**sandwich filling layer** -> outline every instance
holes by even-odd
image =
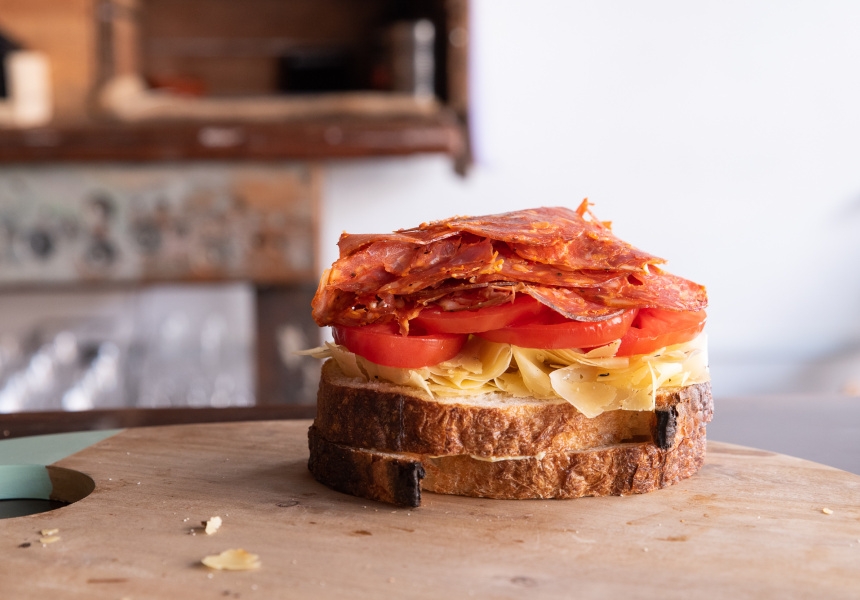
[[[589,418],[611,410],[654,411],[657,391],[662,388],[679,387],[709,381],[706,334],[701,334],[691,341],[666,347],[649,354],[619,357],[615,355],[619,341],[587,351],[575,349],[559,350],[534,349],[490,342],[473,335],[457,356],[437,365],[415,369],[404,369],[379,365],[351,352],[342,346],[331,343],[308,352],[316,358],[333,358],[346,376],[371,381],[384,381],[421,390],[428,396],[443,401],[446,396],[480,395],[501,392],[517,397],[529,397],[550,402],[567,401]]]

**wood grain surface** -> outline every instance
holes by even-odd
[[[0,521],[0,588],[3,598],[320,598],[440,597],[459,598],[629,597],[634,598],[856,598],[860,593],[860,476],[791,457],[727,444],[711,443],[706,464],[699,474],[670,488],[639,496],[547,501],[497,501],[425,494],[421,508],[408,510],[346,496],[319,485],[307,472],[307,421],[265,422],[168,426],[126,430],[57,463],[92,476],[97,488],[88,498],[56,511]],[[199,563],[204,556],[239,547],[260,556],[261,568],[253,571],[213,571]],[[199,529],[200,522],[217,515],[225,522],[219,531],[208,536]],[[40,544],[40,530],[58,529],[58,542]]]

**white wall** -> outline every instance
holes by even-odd
[[[668,270],[708,285],[711,301],[709,324],[712,374],[718,395],[788,391],[837,391],[860,378],[860,3],[852,0],[652,1],[475,0],[473,6],[473,107],[478,163],[467,179],[459,179],[441,157],[330,163],[324,196],[323,262],[335,259],[338,233],[386,231],[456,214],[483,214],[541,205],[576,204],[586,195],[595,203],[597,216],[614,221],[615,233],[646,250],[669,259]],[[841,367],[824,366],[831,355],[839,358]]]

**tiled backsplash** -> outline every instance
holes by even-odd
[[[191,165],[175,166],[99,166],[0,168],[0,284],[76,282],[95,280],[119,281],[243,279],[279,283],[314,278],[316,177],[311,167],[293,165]]]

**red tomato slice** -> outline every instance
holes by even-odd
[[[641,309],[627,332],[622,339],[617,356],[627,356],[641,354],[648,354],[667,346],[692,340],[703,330],[706,319],[706,310],[694,311],[673,311],[651,308]]]
[[[589,348],[600,346],[623,337],[629,328],[636,314],[636,310],[629,310],[617,316],[602,321],[592,322],[577,321],[565,319],[558,323],[558,318],[542,319],[520,325],[480,333],[476,334],[490,341],[502,343],[508,343],[527,348],[558,349],[579,348]]]
[[[503,328],[513,323],[536,316],[547,309],[539,302],[530,296],[521,293],[514,301],[499,305],[474,310],[446,311],[437,306],[424,309],[412,322],[416,323],[424,328],[429,332],[440,333],[474,333]]]
[[[403,336],[399,334],[397,324],[388,323],[353,327],[333,325],[333,336],[335,342],[346,347],[350,351],[380,365],[401,368],[417,368],[434,365],[454,357],[466,342],[467,336],[458,334],[442,333]]]

